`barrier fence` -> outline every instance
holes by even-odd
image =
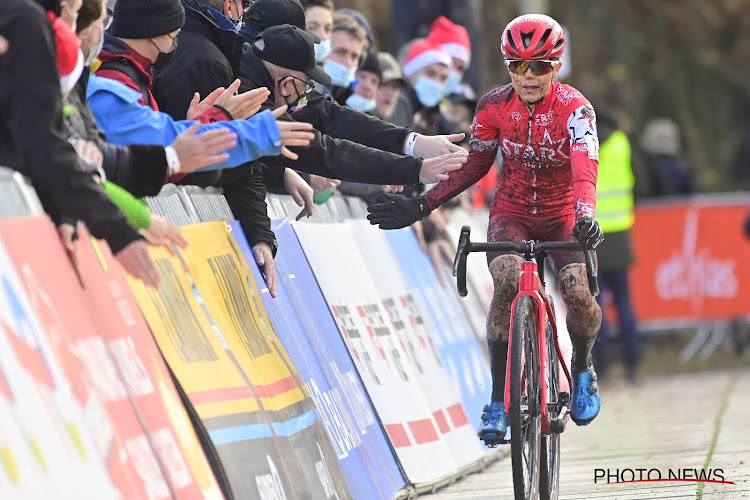
[[[504,451],[487,452],[474,436],[476,420],[489,396],[491,384],[482,328],[492,285],[477,258],[469,265],[470,298],[460,302],[450,280],[442,287],[436,270],[409,229],[383,233],[360,219],[366,209],[361,201],[335,196],[303,222],[291,222],[300,208],[288,197],[268,196],[268,208],[280,246],[275,260],[278,283],[277,297],[272,299],[240,227],[219,191],[166,185],[160,196],[146,200],[153,211],[180,225],[191,246],[185,250],[150,249],[163,284],[155,291],[125,276],[104,243],[93,240],[79,227],[78,269],[72,267],[55,230],[22,178],[0,171],[0,192],[9,195],[0,206],[0,274],[3,282],[0,318],[0,493],[3,498],[135,498],[380,499],[412,497],[480,469]],[[740,220],[740,205],[693,204],[639,210],[634,238],[639,259],[634,286],[655,288],[658,292],[636,299],[636,308],[650,321],[703,320],[750,312],[740,297],[750,277],[742,255],[748,248],[743,240],[714,245],[714,238]],[[458,214],[455,221],[480,226],[483,215]],[[654,252],[653,234],[665,235]],[[727,227],[703,222],[719,218]],[[642,259],[642,246],[653,251]]]

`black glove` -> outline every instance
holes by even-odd
[[[581,244],[584,250],[595,250],[599,244],[601,244],[604,239],[604,235],[598,223],[591,216],[585,216],[577,221],[573,229],[573,235]]]
[[[369,206],[367,218],[372,225],[379,225],[380,229],[388,230],[406,227],[422,219],[430,214],[431,210],[424,197],[409,198],[401,194],[389,193],[383,193],[377,198],[377,203]]]

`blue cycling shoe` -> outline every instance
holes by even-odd
[[[489,404],[484,406],[481,418],[481,423],[477,432],[478,437],[483,440],[486,446],[494,448],[499,444],[505,442],[505,437],[508,426],[508,417],[505,412],[503,402],[499,401],[494,401]]]
[[[577,425],[582,426],[588,425],[599,413],[601,406],[601,402],[599,394],[596,373],[592,367],[587,370],[579,372],[574,370],[572,374],[572,393],[570,414],[572,419]]]

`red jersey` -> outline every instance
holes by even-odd
[[[594,110],[586,98],[571,86],[553,82],[550,93],[530,111],[510,84],[493,90],[484,95],[479,102],[472,126],[469,160],[461,170],[451,173],[449,180],[441,182],[425,195],[430,208],[435,208],[480,180],[490,169],[499,149],[502,154],[502,166],[491,210],[496,213],[549,216],[574,212],[577,220],[585,215],[594,216],[596,185],[598,170],[598,143]]]

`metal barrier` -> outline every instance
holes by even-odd
[[[38,197],[34,189],[28,180],[20,172],[4,167],[0,167],[0,218],[9,218],[29,216],[39,216],[44,214],[44,210]]]

